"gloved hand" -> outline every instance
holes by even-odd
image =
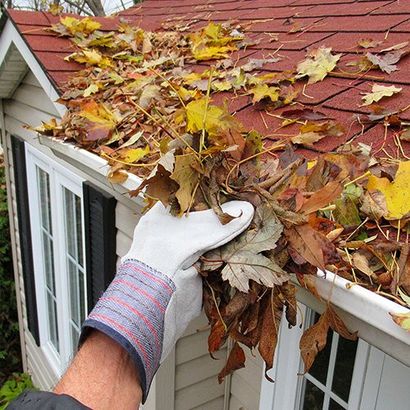
[[[111,337],[129,352],[136,365],[140,376],[144,404],[152,380],[161,362],[169,353],[192,319],[200,314],[202,303],[202,282],[193,265],[203,253],[227,243],[246,229],[252,220],[254,210],[251,204],[241,201],[233,201],[222,205],[223,211],[237,218],[223,226],[212,210],[193,212],[181,218],[171,216],[161,203],[157,203],[148,213],[141,218],[135,229],[131,249],[123,258],[113,281],[98,302],[84,323],[80,344],[84,341],[89,328],[97,329]]]

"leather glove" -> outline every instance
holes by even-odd
[[[169,353],[192,319],[200,314],[202,303],[202,281],[193,265],[203,253],[227,243],[246,229],[253,218],[254,210],[251,204],[241,201],[231,201],[222,206],[223,211],[237,218],[223,226],[212,210],[194,212],[180,218],[173,217],[162,204],[158,203],[142,217],[135,229],[131,249],[122,259],[115,278],[98,302],[84,323],[80,343],[84,341],[89,328],[98,329],[118,342],[132,357],[139,373],[144,403],[152,380],[160,364]]]

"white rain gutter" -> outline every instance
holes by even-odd
[[[410,367],[410,333],[399,326],[392,320],[390,313],[408,313],[410,310],[384,297],[329,272],[318,271],[318,276],[314,278],[317,291],[324,301],[329,301],[338,308],[338,312],[351,331],[358,331],[358,336],[406,365]],[[299,301],[320,312],[324,311],[325,303],[321,303],[309,292],[297,284],[298,288],[297,297]]]
[[[325,275],[321,271],[315,279],[317,291],[326,302],[328,300],[334,304],[351,331],[357,331],[360,337],[410,367],[410,334],[393,322],[390,313],[405,313],[410,311],[402,306],[362,287],[354,284],[329,272]],[[66,161],[88,173],[92,171],[106,177],[110,168],[107,161],[83,149],[68,143],[64,143],[60,140],[47,137],[40,137],[40,142],[50,148],[57,156],[61,157]],[[324,311],[325,304],[320,302],[310,293],[298,285],[297,297],[299,301],[320,312]],[[121,186],[128,190],[136,189],[141,183],[141,179],[130,173],[128,178]]]

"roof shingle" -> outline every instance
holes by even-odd
[[[239,65],[244,64],[251,58],[268,58],[273,55],[281,59],[277,62],[265,64],[264,71],[292,70],[299,61],[303,60],[308,50],[324,45],[344,54],[338,64],[341,68],[321,82],[307,86],[302,90],[303,84],[296,84],[302,91],[296,104],[305,104],[348,126],[344,137],[325,137],[315,145],[317,151],[327,151],[335,149],[353,138],[357,141],[369,143],[379,149],[393,142],[393,131],[380,125],[365,124],[361,126],[355,119],[357,115],[369,113],[368,107],[361,107],[361,93],[370,91],[373,82],[398,85],[403,88],[401,93],[383,101],[383,107],[393,111],[409,106],[410,94],[409,56],[403,57],[398,65],[399,69],[389,75],[377,70],[355,75],[348,64],[367,51],[374,52],[410,40],[410,3],[397,0],[333,0],[329,2],[322,0],[216,0],[147,0],[142,3],[122,12],[117,17],[96,18],[103,25],[102,30],[107,31],[115,29],[121,18],[146,30],[160,30],[164,25],[170,28],[186,24],[193,30],[203,27],[210,21],[234,20],[240,24],[250,38],[258,42],[252,47],[235,53],[232,57]],[[69,40],[54,37],[44,29],[57,22],[59,18],[48,13],[8,10],[9,16],[56,87],[60,87],[67,78],[81,68],[80,64],[65,61],[64,57],[74,50]],[[276,117],[256,110],[248,96],[234,97],[227,93],[221,93],[214,98],[214,102],[221,103],[228,97],[229,108],[246,125],[267,134],[280,128],[281,121]],[[364,50],[358,46],[358,41],[367,38],[384,42],[374,49]],[[202,62],[195,67],[195,72],[205,69],[209,64]],[[402,113],[402,119],[410,120],[410,110]],[[410,143],[402,142],[406,152],[410,152]],[[285,128],[285,133],[291,133],[293,128]],[[280,108],[275,114],[280,114]]]

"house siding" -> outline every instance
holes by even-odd
[[[230,399],[229,404],[229,410],[253,410],[259,408],[259,402],[261,386],[261,382],[263,374],[263,361],[258,352],[250,352],[246,347],[245,349],[246,363],[245,368],[238,370],[232,375]]]

